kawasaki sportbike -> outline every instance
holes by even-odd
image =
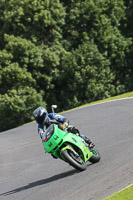
[[[86,169],[86,162],[89,161],[92,163],[94,163],[99,162],[100,158],[101,157],[99,153],[95,148],[89,149],[88,145],[85,142],[81,137],[72,133],[70,133],[63,131],[60,129],[59,129],[57,124],[51,124],[45,132],[45,133],[43,136],[43,141],[44,147],[46,151],[47,152],[53,155],[53,157],[61,159],[68,163],[75,168],[80,171],[82,171]]]

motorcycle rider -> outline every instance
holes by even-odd
[[[79,130],[75,127],[71,125],[69,125],[69,120],[63,116],[59,114],[55,113],[50,113],[48,114],[47,110],[43,107],[41,106],[37,108],[33,113],[34,118],[38,124],[38,133],[40,136],[42,140],[43,136],[43,135],[45,131],[52,123],[57,124],[59,128],[68,132],[72,132],[71,133],[79,135],[82,139],[83,138],[90,148],[93,148],[95,146],[90,139],[85,136],[79,132]]]

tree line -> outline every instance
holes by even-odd
[[[133,75],[133,0],[67,0],[9,0],[0,0],[0,131],[7,130],[33,120],[32,115],[35,108],[41,105],[46,107],[50,112],[50,107],[53,103],[58,105],[58,111],[62,111],[68,109],[93,101],[128,92],[133,90],[133,83],[132,79]]]

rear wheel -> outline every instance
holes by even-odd
[[[80,171],[84,171],[86,169],[86,165],[84,161],[82,160],[78,154],[68,149],[66,150],[64,150],[61,154],[61,155],[65,161],[75,168]]]
[[[92,163],[96,163],[100,161],[101,157],[99,152],[97,151],[99,150],[94,149],[90,151],[93,153],[93,154],[91,158],[88,160]]]

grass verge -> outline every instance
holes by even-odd
[[[121,191],[117,193],[112,195],[112,196],[106,198],[103,200],[133,200],[133,185],[130,186]]]

